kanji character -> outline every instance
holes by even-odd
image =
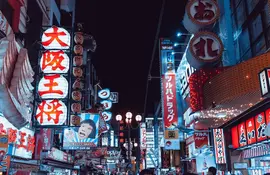
[[[46,37],[50,37],[50,39],[48,41],[42,42],[43,47],[44,46],[48,46],[55,40],[63,47],[70,46],[64,42],[60,40],[59,36],[64,36],[68,35],[64,32],[58,32],[58,27],[54,26],[51,28],[53,28],[53,32],[52,33],[48,33],[44,32],[44,34]]]
[[[259,129],[258,127],[257,134],[258,138],[265,137],[266,136],[265,133],[266,124],[264,123],[262,124],[260,124]]]
[[[33,153],[34,152],[35,144],[35,137],[30,135],[30,133],[27,138],[28,143],[27,146],[27,151],[29,151]]]
[[[206,2],[205,4],[200,1],[197,2],[200,3],[196,6],[195,7],[195,11],[198,13],[195,13],[194,18],[198,20],[212,20],[214,18],[215,14],[213,10],[211,10],[212,4]]]
[[[61,95],[63,95],[63,91],[61,90],[56,90],[52,88],[57,87],[58,87],[59,84],[53,80],[57,79],[55,78],[60,78],[60,75],[59,74],[56,74],[52,75],[44,75],[44,79],[49,80],[49,83],[44,84],[45,87],[48,87],[48,90],[40,91],[39,90],[39,95],[42,96],[45,94],[55,93]]]
[[[8,141],[9,143],[13,143],[16,142],[17,136],[17,130],[16,129],[8,128]]]
[[[174,118],[174,114],[172,115],[168,115],[167,119],[168,119],[170,123]]]
[[[25,141],[25,139],[26,133],[21,131],[19,131],[20,138],[19,141],[21,143],[17,144],[17,148],[25,148],[26,150],[27,146],[25,144],[26,139]]]
[[[205,48],[205,44],[207,44],[207,52],[209,56],[213,57],[218,55],[218,50],[213,50],[212,47],[213,41],[214,43],[213,39],[207,38],[206,40],[202,38],[200,38],[200,41],[195,44],[194,43],[195,50],[196,48],[195,54],[198,56],[202,57],[206,57]]]
[[[59,102],[59,100],[52,100],[51,102],[47,103],[46,101],[42,101],[40,105],[39,104],[38,109],[41,111],[36,115],[36,119],[40,118],[40,124],[44,123],[43,122],[44,116],[46,116],[48,117],[48,121],[53,120],[55,124],[58,124],[60,115],[63,114],[63,111],[59,110],[60,106],[61,108],[62,106]],[[54,114],[55,118],[52,117]],[[47,109],[47,111],[44,110]]]
[[[53,52],[51,51],[47,51],[44,53],[43,54],[43,59],[41,67],[42,70],[46,69],[46,67],[51,66],[53,71],[58,69],[63,70],[67,67],[62,66],[61,62],[65,59],[63,55],[65,53],[61,50],[58,51]]]
[[[4,135],[8,133],[7,132],[5,128],[4,130],[4,126],[1,122],[0,125],[0,135]]]
[[[240,142],[239,140],[240,144],[246,143],[247,139],[246,141],[245,133],[243,131],[240,135]]]

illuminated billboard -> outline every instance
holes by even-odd
[[[92,147],[96,147],[98,143],[99,115],[100,114],[83,113],[79,115],[80,119],[80,126],[76,127],[73,127],[65,128],[64,131],[63,148],[68,150],[85,149],[89,149]]]

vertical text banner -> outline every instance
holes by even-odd
[[[173,48],[173,43],[168,39],[160,39],[160,51],[161,77],[161,81],[162,95],[161,93],[162,102],[163,120],[165,132],[164,131],[165,141],[165,149],[168,150],[179,150],[180,148],[180,143],[178,131],[177,127],[178,125],[178,113],[177,109],[176,78],[174,61]]]

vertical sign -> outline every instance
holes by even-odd
[[[255,121],[256,131],[257,141],[259,142],[267,139],[267,137],[265,133],[266,125],[267,127],[266,122],[264,112],[261,113],[256,116],[255,117]]]
[[[176,93],[176,78],[174,60],[174,55],[172,54],[173,50],[173,43],[168,39],[160,39],[160,50],[161,78],[162,76],[161,81],[162,95],[161,93],[162,102],[163,120],[165,131],[165,149],[170,150],[179,150],[180,148],[178,133],[179,132],[176,126],[178,126],[178,117]]]
[[[40,72],[42,76],[38,83],[37,89],[39,97],[36,98],[37,103],[35,118],[38,123],[43,126],[54,125],[61,125],[66,124],[68,109],[64,99],[68,98],[69,88],[69,83],[67,79],[69,75],[70,59],[67,53],[70,47],[71,37],[68,31],[63,28],[53,26],[44,31],[42,38],[42,45],[45,50],[46,51],[42,51],[40,61]]]
[[[215,152],[216,163],[219,164],[226,164],[225,148],[224,137],[223,129],[213,129],[213,136],[214,140]]]
[[[141,123],[140,126],[140,141],[141,145],[140,146],[141,150],[146,149],[146,145],[147,147],[146,142],[146,128],[145,123]]]
[[[246,131],[245,122],[244,122],[238,125],[239,144],[240,147],[248,145],[247,144],[247,140]]]
[[[247,139],[248,144],[251,144],[256,143],[256,139],[255,132],[256,134],[255,129],[254,119],[253,117],[251,118],[246,121],[246,125]]]
[[[0,135],[0,172],[6,172],[8,170],[10,161],[10,156],[7,155],[8,149],[8,135]]]

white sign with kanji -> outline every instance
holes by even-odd
[[[58,100],[54,99],[56,100],[43,100],[38,106],[35,118],[39,123],[41,125],[61,125],[65,123],[67,118],[67,107],[62,101]]]
[[[63,28],[58,27],[54,26],[50,28],[49,28],[43,33],[42,38],[42,44],[44,48],[48,50],[51,49],[61,49],[61,50],[65,49],[69,49],[70,47],[71,38],[69,32]]]
[[[70,60],[68,56],[64,51],[60,50],[51,50],[43,53],[40,62],[40,67],[42,71],[42,72],[47,73],[67,73],[69,69],[69,64]]]
[[[68,92],[68,81],[62,76],[58,74],[46,74],[48,75],[44,75],[44,77],[39,81],[38,88],[38,93],[42,99],[64,98],[67,96]]]

